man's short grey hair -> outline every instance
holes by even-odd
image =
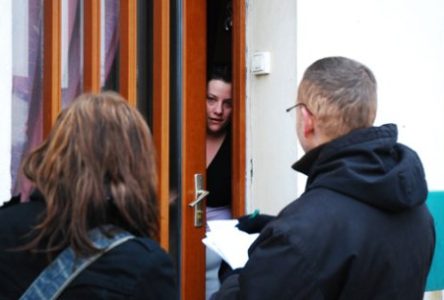
[[[319,127],[326,136],[333,138],[343,135],[354,129],[368,127],[372,126],[376,116],[377,102],[377,85],[375,77],[370,69],[361,63],[351,59],[343,57],[327,57],[319,60],[310,65],[305,72],[300,84],[298,94],[298,102],[304,103],[313,114],[318,121],[317,123]]]

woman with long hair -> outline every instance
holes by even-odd
[[[67,247],[71,248],[76,259],[101,254],[104,250],[96,246],[90,238],[92,230],[96,230],[106,238],[112,238],[123,231],[134,237],[105,253],[75,277],[62,293],[59,299],[176,299],[176,290],[173,267],[169,257],[157,244],[158,216],[156,197],[157,180],[154,151],[150,131],[141,114],[115,92],[105,92],[98,94],[83,94],[60,113],[47,139],[26,157],[22,165],[23,174],[34,184],[34,191],[27,203],[8,203],[0,209],[0,298],[18,299],[39,274]]]

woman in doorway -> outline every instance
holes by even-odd
[[[207,201],[207,220],[226,219],[231,218],[231,132],[232,98],[231,71],[228,67],[223,66],[213,68],[208,77],[206,106],[207,118],[206,149],[207,183],[207,188],[210,192]],[[206,253],[206,298],[208,299],[219,287],[218,272],[221,261],[221,258],[211,250],[207,248]]]

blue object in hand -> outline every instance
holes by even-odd
[[[248,233],[259,233],[268,223],[276,218],[277,217],[265,214],[260,214],[258,209],[257,211],[257,209],[251,214],[245,215],[238,218],[238,222],[237,227],[241,230]]]

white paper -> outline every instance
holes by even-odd
[[[259,235],[259,233],[249,234],[243,231],[239,230],[236,226],[238,222],[237,220],[216,220],[208,222],[209,231],[206,233],[206,237],[202,240],[205,245],[210,248],[225,260],[229,264],[232,269],[243,268],[248,260],[248,249],[254,241]]]

